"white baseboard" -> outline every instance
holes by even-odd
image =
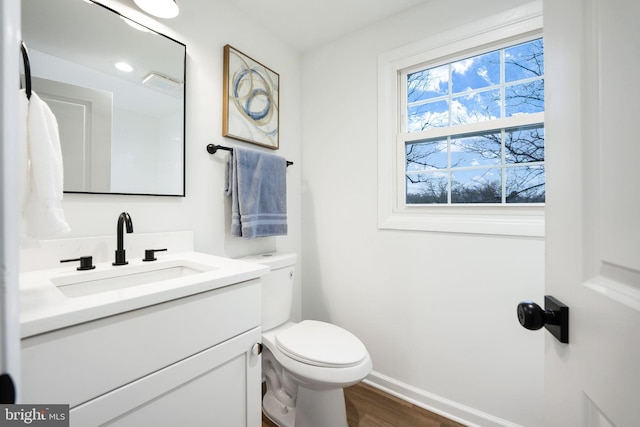
[[[363,382],[367,384],[422,408],[442,416],[470,427],[522,427],[516,424],[439,396],[417,388],[374,371],[367,376]]]

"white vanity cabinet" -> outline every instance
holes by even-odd
[[[260,356],[255,346],[260,342],[261,292],[259,278],[236,284],[24,338],[22,342],[22,402],[37,404],[70,404],[70,423],[71,427],[108,426],[194,426],[257,427],[261,425],[261,376]]]

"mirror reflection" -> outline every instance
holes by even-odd
[[[64,165],[64,191],[74,193],[104,193],[184,196],[184,109],[185,45],[127,19],[105,6],[85,0],[22,0],[22,24],[23,38],[29,49],[33,90],[48,103],[58,120]]]

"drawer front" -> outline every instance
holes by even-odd
[[[261,294],[260,283],[257,279],[250,281],[137,310],[28,338],[22,341],[22,399],[23,403],[46,404],[57,403],[68,404],[73,407],[188,357],[260,325],[261,315]]]

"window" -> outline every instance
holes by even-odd
[[[545,197],[544,162],[544,131],[542,114],[544,110],[544,50],[542,37],[529,41],[432,67],[403,70],[399,76],[402,86],[400,108],[404,118],[398,140],[405,148],[405,204],[542,203]]]
[[[534,236],[544,236],[545,171],[544,158],[544,42],[542,36],[542,2],[534,2],[384,54],[379,57],[379,121],[378,156],[379,228]]]

